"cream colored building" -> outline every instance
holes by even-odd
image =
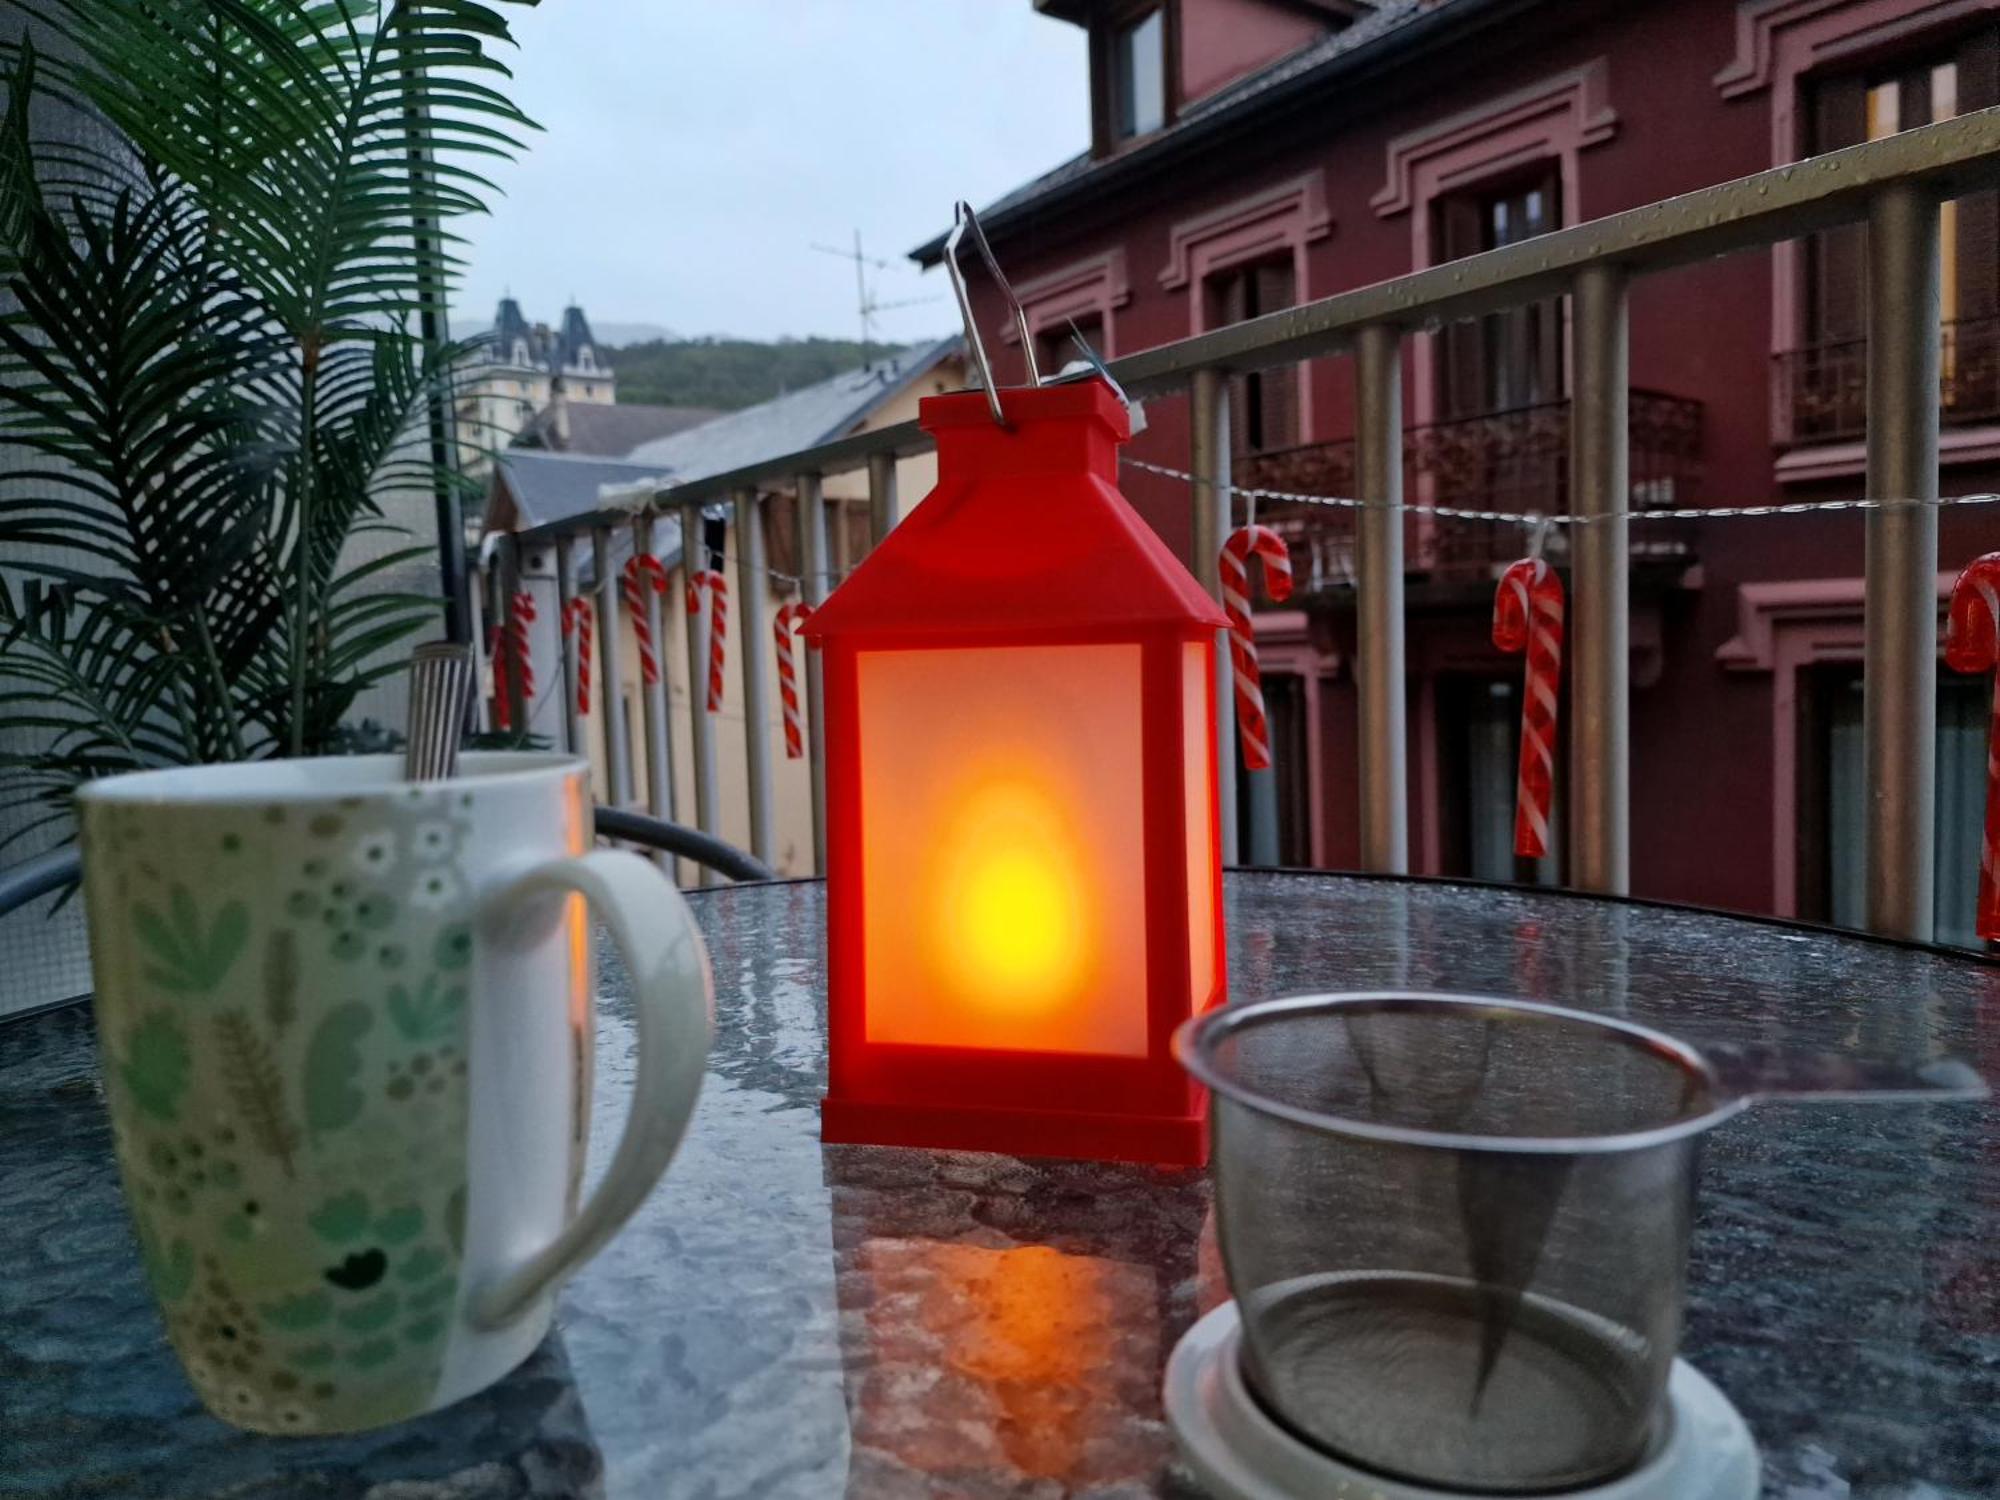
[[[961,343],[954,337],[640,446],[620,461],[516,450],[501,456],[486,516],[489,539],[602,510],[606,496],[639,487],[670,504],[671,487],[852,434],[915,419],[921,397],[963,387],[965,380]],[[743,666],[747,651],[761,653],[770,685],[767,724],[774,790],[772,862],[782,875],[813,874],[808,762],[785,759],[771,622],[779,606],[797,598],[796,495],[774,487],[758,496],[768,569],[761,591],[763,629],[746,637],[739,585],[737,528],[726,507],[710,506],[699,546],[729,582],[723,706],[710,720],[715,737],[720,837],[751,849]],[[671,510],[653,519],[652,552],[669,572],[659,653],[667,694],[673,820],[697,825],[683,536],[680,513]],[[537,618],[530,635],[537,690],[528,714],[531,731],[562,745],[566,732],[555,546],[545,543],[523,547],[518,563],[521,585],[535,600]],[[622,604],[618,611],[618,690],[631,784],[624,803],[642,809],[651,806],[644,693],[635,630]],[[869,546],[866,476],[857,474],[828,479],[830,564],[836,580],[858,561]],[[591,712],[585,726],[598,800],[613,801],[604,738],[604,654],[601,641],[594,657]],[[928,453],[898,462],[898,499],[904,511],[922,499],[935,482],[935,458]],[[579,589],[599,597],[598,630],[610,614],[596,588],[591,540],[581,534],[572,545]],[[607,563],[615,581],[634,552],[633,526],[620,522],[606,536]],[[501,572],[500,549],[488,541],[489,567]],[[795,640],[796,661],[803,675],[806,647]]]
[[[558,327],[528,322],[516,300],[506,296],[499,304],[485,361],[461,379],[456,408],[462,472],[478,475],[486,471],[489,453],[507,447],[553,399],[558,378],[566,402],[585,405],[612,404],[616,399],[616,374],[593,335],[587,317],[579,306],[566,307]]]

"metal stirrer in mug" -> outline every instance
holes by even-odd
[[[413,652],[410,673],[409,725],[403,779],[417,781],[449,778],[456,774],[461,732],[473,690],[473,672],[470,648],[463,644],[440,642],[418,646]]]

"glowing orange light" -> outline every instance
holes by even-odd
[[[1154,1272],[1143,1266],[1031,1245],[1005,1250],[904,1238],[878,1238],[863,1242],[855,1267],[871,1293],[866,1305],[877,1356],[867,1362],[856,1407],[857,1435],[922,1473],[1048,1479],[1090,1489],[1151,1473],[1155,1462],[1145,1446],[1122,1442],[1126,1394],[1157,1379],[1159,1302]],[[898,1357],[919,1360],[927,1376],[921,1383],[899,1377]]]
[[[866,652],[859,657],[863,750],[863,860],[870,901],[866,913],[869,1041],[1140,1056],[1146,1051],[1144,885],[1141,790],[1130,770],[1139,758],[1139,648],[1130,644]]]
[[[1027,780],[998,781],[970,791],[958,815],[938,839],[942,877],[935,884],[936,920],[925,924],[939,944],[938,962],[953,971],[969,1001],[992,1009],[1045,1012],[1075,993],[1088,958],[1082,854],[1074,847],[1062,811],[1045,788]]]

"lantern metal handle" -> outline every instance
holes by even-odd
[[[1022,305],[1000,267],[973,209],[964,199],[955,204],[953,229],[945,241],[943,259],[960,309],[969,350],[987,396],[994,420],[1002,427],[1008,426],[1000,401],[997,384],[972,309],[964,273],[958,258],[959,247],[969,232],[988,271],[1007,303],[1020,337],[1030,387],[1042,385],[1028,322]]]

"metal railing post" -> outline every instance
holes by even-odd
[[[689,603],[699,600],[700,610],[687,616],[687,634],[692,760],[698,827],[712,836],[720,836],[718,772],[713,715],[708,709],[707,691],[714,599],[688,592]],[[683,507],[682,516],[684,576],[691,591],[696,574],[708,567],[709,559],[704,537],[703,506],[698,502]],[[720,877],[705,865],[699,872],[700,885],[714,885]]]
[[[766,576],[764,545],[756,489],[737,490],[733,500],[737,566],[736,590],[740,629],[747,782],[752,853],[766,865],[774,865],[773,780],[769,726],[769,640],[765,608]]]
[[[806,603],[816,608],[828,594],[828,534],[819,473],[800,473],[796,479],[802,592]],[[823,666],[818,651],[805,651],[805,669],[809,720],[807,737],[811,786],[814,870],[823,874],[826,868],[824,728],[823,721]]]
[[[1198,581],[1214,598],[1220,599],[1220,548],[1227,534],[1230,519],[1231,439],[1226,377],[1220,370],[1203,368],[1194,371],[1190,395],[1192,496],[1193,509],[1193,572]],[[1240,863],[1235,774],[1237,753],[1232,670],[1227,631],[1217,634],[1215,696],[1218,794],[1222,861],[1226,866]]]
[[[1916,504],[1869,511],[1866,525],[1864,712],[1866,920],[1871,931],[1900,938],[1930,940],[1934,924],[1934,758],[1936,705],[1938,516],[1934,505]],[[1868,239],[1867,380],[1867,496],[1886,501],[1934,501],[1938,496],[1940,353],[1940,213],[1935,197],[1906,185],[1884,189],[1871,204]]]
[[[879,546],[896,524],[898,517],[897,458],[894,454],[870,455],[867,468],[869,489],[871,544]]]
[[[1623,519],[1606,519],[1630,508],[1629,460],[1628,283],[1622,269],[1602,264],[1585,267],[1575,279],[1572,315],[1572,513],[1585,522],[1572,528],[1574,666],[1572,680],[1571,884],[1583,890],[1623,896],[1630,890],[1629,743],[1630,705],[1628,528]]]
[[[601,673],[601,730],[604,746],[609,800],[614,807],[624,808],[630,805],[632,794],[622,689],[619,590],[610,562],[609,527],[592,528],[593,586]]]
[[[487,585],[487,570],[475,552],[470,564],[467,589],[468,629],[476,665],[484,668],[475,672],[476,689],[472,720],[473,727],[482,732],[493,729],[492,706],[488,692],[493,668],[493,654],[489,649],[484,614],[484,596]]]
[[[584,719],[578,708],[578,684],[581,676],[591,665],[581,660],[582,633],[568,628],[575,588],[574,538],[565,532],[555,540],[558,590],[558,637],[562,644],[562,673],[564,702],[565,750],[574,755],[587,755]]]
[[[1360,330],[1356,340],[1355,496],[1364,503],[1357,514],[1356,576],[1361,860],[1366,870],[1400,874],[1408,872],[1407,756],[1404,588],[1404,547],[1401,329],[1375,323]]]
[[[670,822],[675,819],[677,798],[675,786],[667,670],[665,661],[666,615],[662,594],[642,581],[640,593],[658,669],[652,680],[647,682],[642,663],[639,686],[642,704],[648,788],[648,809],[653,816]],[[634,557],[655,555],[655,518],[650,511],[633,520]],[[657,855],[663,867],[672,870],[678,882],[682,866],[663,850]],[[607,596],[615,600],[623,592],[619,582],[606,581]]]

